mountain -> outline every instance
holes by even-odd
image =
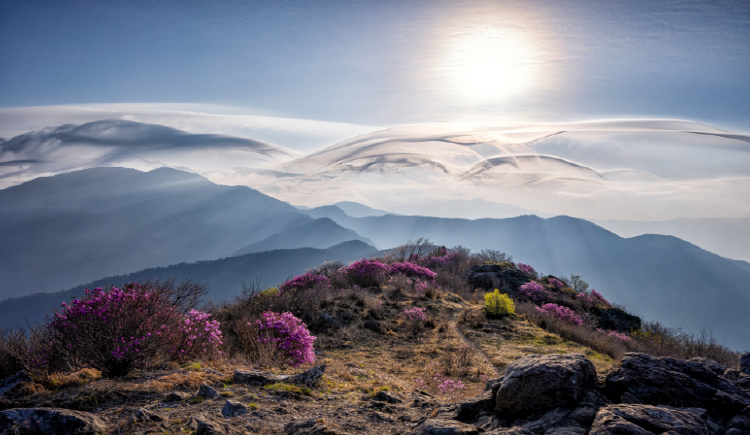
[[[126,275],[114,276],[97,280],[84,285],[79,285],[68,290],[52,293],[38,293],[0,301],[0,328],[15,328],[39,322],[54,309],[59,309],[62,302],[82,295],[84,287],[90,289],[112,285],[118,286],[130,282],[141,282],[153,278],[173,278],[179,281],[188,278],[208,285],[210,291],[206,297],[216,302],[231,299],[242,292],[242,283],[251,284],[257,282],[262,286],[277,285],[292,276],[297,275],[326,261],[336,260],[346,262],[366,257],[376,252],[375,248],[356,239],[323,249],[302,248],[298,249],[284,249],[224,258],[218,260],[176,264],[166,267],[150,268]]]
[[[453,218],[475,219],[488,218],[506,218],[532,214],[544,217],[551,217],[552,215],[526,209],[507,203],[498,203],[484,200],[480,198],[477,198],[468,200],[462,199],[435,201],[391,207],[397,214]]]
[[[703,327],[712,332],[720,341],[737,348],[750,348],[750,338],[745,332],[750,329],[750,270],[742,264],[709,252],[675,237],[660,235],[644,235],[632,238],[623,238],[588,221],[564,216],[545,219],[533,215],[506,219],[483,219],[473,220],[391,215],[378,217],[352,218],[340,213],[330,213],[331,219],[382,246],[393,246],[422,237],[430,238],[432,242],[448,246],[462,245],[475,250],[487,248],[497,249],[512,255],[516,261],[530,264],[543,273],[555,275],[579,275],[613,302],[623,305],[636,314],[672,326],[681,326],[692,332],[699,332]],[[307,213],[318,214],[336,210],[318,208]]]
[[[343,211],[348,215],[352,217],[382,216],[388,214],[399,214],[383,210],[376,209],[354,202],[346,201],[342,201],[334,204],[333,205],[339,208]]]
[[[198,175],[166,168],[145,172],[122,168],[94,168],[34,180],[0,191],[0,299],[40,292],[56,291],[106,276],[129,273],[151,267],[224,257],[274,234],[309,223],[313,220],[288,204],[246,187],[217,185]]]
[[[289,249],[307,247],[320,248],[352,240],[358,240],[370,245],[374,244],[368,239],[360,237],[356,232],[342,227],[329,218],[319,218],[311,221],[297,227],[291,228],[245,247],[236,252],[235,255],[240,255],[277,249]]]
[[[722,256],[739,260],[750,261],[750,218],[681,218],[672,220],[660,221],[592,220],[596,224],[613,232],[623,237],[632,237],[645,234],[656,234],[671,235],[682,239]]]

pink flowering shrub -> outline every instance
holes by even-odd
[[[74,368],[92,368],[101,370],[105,377],[125,376],[133,368],[146,366],[160,360],[173,360],[182,361],[200,356],[213,356],[221,353],[222,340],[218,322],[209,320],[209,314],[193,310],[186,315],[179,311],[164,294],[153,289],[136,286],[125,290],[116,288],[106,291],[100,288],[92,290],[85,289],[85,298],[74,300],[71,304],[63,303],[61,312],[56,314],[48,326],[52,337],[51,347]]]
[[[541,303],[545,301],[549,293],[543,286],[537,283],[532,281],[533,282],[528,282],[519,287],[519,292],[524,296],[536,303]]]
[[[406,318],[413,322],[425,321],[426,317],[425,313],[426,309],[418,307],[411,307],[413,308],[403,310],[403,314],[407,317]]]
[[[535,278],[536,274],[536,273],[535,269],[531,266],[526,264],[520,263],[516,263],[516,265],[517,269]]]
[[[312,288],[318,286],[330,286],[330,279],[324,276],[315,275],[309,272],[298,276],[296,276],[279,286],[279,291],[283,292],[291,290],[300,290]]]
[[[444,369],[440,363],[436,361],[431,361],[427,367],[429,375],[423,378],[414,379],[414,382],[417,388],[424,389],[434,394],[445,396],[450,400],[454,400],[459,398],[468,390],[462,381],[451,378],[442,372]]]
[[[267,311],[262,314],[263,319],[255,322],[258,333],[257,341],[261,343],[269,343],[274,345],[277,351],[281,351],[285,359],[284,363],[294,367],[307,363],[315,362],[315,357],[313,344],[317,337],[311,336],[306,324],[289,312],[279,313]]]
[[[398,274],[406,276],[410,278],[425,280],[429,281],[433,280],[437,275],[436,273],[429,269],[410,262],[399,262],[389,265],[389,272],[393,274]]]
[[[344,274],[352,284],[362,287],[375,287],[380,285],[390,270],[389,266],[376,259],[363,259],[352,263],[342,270]]]
[[[564,283],[559,280],[555,278],[550,278],[548,281],[551,286],[555,289],[557,290],[561,290],[564,286]]]
[[[425,292],[429,287],[428,283],[427,283],[423,281],[419,281],[414,284],[414,289],[416,292],[421,294]]]
[[[590,293],[579,293],[576,297],[583,302],[585,306],[591,307],[600,305],[604,305],[606,307],[611,307],[611,304],[599,293],[596,290],[592,289]]]
[[[583,323],[582,318],[570,309],[570,308],[551,303],[542,305],[541,307],[533,307],[538,311],[546,315],[555,317],[564,321],[570,323],[577,325],[582,325]]]
[[[605,334],[610,337],[624,342],[631,342],[632,338],[626,334],[611,330],[607,331],[597,328],[596,331],[600,333]]]

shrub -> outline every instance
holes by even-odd
[[[390,265],[389,270],[392,274],[398,274],[406,276],[410,278],[419,279],[430,281],[434,280],[437,275],[436,273],[429,269],[410,262],[397,262]]]
[[[543,286],[535,282],[531,281],[526,283],[519,287],[519,292],[524,296],[536,303],[541,303],[545,301],[549,293]]]
[[[296,367],[306,363],[311,363],[315,361],[315,356],[313,346],[316,337],[310,335],[307,326],[298,318],[288,312],[278,313],[268,311],[262,314],[263,319],[255,322],[258,333],[257,342],[273,344],[276,349],[280,351],[284,358],[283,362],[291,366]]]
[[[315,275],[310,272],[297,276],[285,282],[279,286],[279,292],[285,292],[291,290],[300,290],[313,288],[317,286],[330,286],[330,279],[324,276]]]
[[[57,313],[48,326],[52,339],[46,350],[59,353],[75,369],[92,368],[100,370],[105,377],[125,376],[133,368],[146,366],[165,359],[180,360],[217,354],[222,343],[218,322],[208,321],[209,314],[194,310],[185,315],[172,302],[167,295],[138,285],[124,290],[116,288],[106,291],[100,288],[85,291],[85,297],[63,305],[62,313]]]
[[[564,286],[564,283],[557,279],[553,277],[551,278],[549,278],[548,282],[553,288],[557,290],[561,290]]]
[[[582,318],[570,309],[570,308],[551,303],[549,303],[535,308],[539,312],[549,316],[553,316],[564,321],[577,325],[582,325],[583,323]]]
[[[330,279],[340,270],[344,267],[344,264],[339,261],[327,261],[307,271],[313,275],[323,276]]]
[[[562,278],[568,285],[579,293],[585,293],[590,285],[581,279],[581,276],[571,275],[568,279]]]
[[[597,328],[596,331],[602,334],[604,334],[612,338],[625,342],[631,342],[632,338],[627,335],[626,334],[611,330],[607,331]]]
[[[389,266],[376,259],[363,259],[352,263],[342,270],[352,285],[357,285],[361,287],[377,287],[383,281],[389,270]]]
[[[582,301],[586,306],[591,307],[602,305],[606,307],[611,307],[611,304],[599,293],[596,290],[592,289],[590,293],[581,293],[575,296]]]
[[[537,274],[535,270],[532,266],[525,264],[521,263],[517,263],[516,265],[517,269],[535,278]]]
[[[495,289],[493,293],[485,293],[485,304],[484,308],[485,314],[489,317],[496,317],[507,316],[515,313],[515,306],[513,302],[507,294],[500,294],[498,289]]]
[[[403,313],[410,321],[415,322],[426,321],[425,309],[418,307],[412,307],[412,308],[403,310]]]

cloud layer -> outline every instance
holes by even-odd
[[[248,186],[292,203],[311,206],[349,200],[386,208],[417,202],[480,198],[547,213],[606,219],[656,220],[683,217],[750,217],[750,205],[739,199],[750,197],[750,136],[720,130],[704,124],[675,120],[608,120],[574,123],[540,124],[521,123],[505,124],[469,123],[407,125],[369,132],[305,154],[261,140],[226,135],[190,133],[166,126],[119,119],[111,119],[45,129],[21,135],[0,144],[0,186],[5,187],[39,176],[95,166],[126,166],[141,169],[169,166],[202,174],[215,182]]]

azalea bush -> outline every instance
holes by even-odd
[[[604,334],[612,338],[625,342],[631,342],[632,338],[626,334],[611,330],[607,331],[597,328],[596,331],[602,334]]]
[[[316,275],[310,272],[298,276],[296,276],[279,286],[279,291],[283,292],[291,290],[296,290],[309,289],[318,286],[323,286],[325,287],[330,286],[330,280],[327,276]]]
[[[532,281],[533,282],[528,282],[519,287],[519,293],[536,303],[541,303],[545,301],[548,297],[549,293],[542,285]]]
[[[430,281],[434,280],[437,275],[438,274],[429,269],[410,262],[397,262],[389,265],[388,271],[392,274],[398,274],[406,276],[413,279]]]
[[[561,306],[553,303],[543,304],[541,307],[535,307],[536,310],[548,316],[552,316],[569,323],[576,325],[582,325],[583,323],[581,317],[568,307]]]
[[[575,296],[582,302],[588,307],[598,306],[611,307],[611,304],[599,293],[593,289],[588,293],[581,293]]]
[[[289,312],[279,313],[268,311],[263,313],[262,317],[253,324],[249,322],[248,326],[255,326],[258,332],[257,342],[270,345],[283,357],[282,363],[295,367],[316,361],[313,344],[317,337],[310,335],[306,324]]]
[[[124,376],[133,369],[147,366],[165,360],[183,361],[200,357],[212,357],[221,353],[222,341],[218,322],[210,321],[210,315],[196,310],[183,313],[166,294],[148,287],[134,286],[126,289],[113,288],[106,291],[101,288],[85,291],[85,296],[70,303],[63,303],[62,309],[47,326],[51,336],[48,350],[58,353],[73,369],[92,368],[101,370],[104,377]]]
[[[410,321],[415,323],[417,322],[421,322],[426,320],[425,309],[418,307],[413,307],[409,309],[404,309],[403,313],[406,318]]]
[[[555,278],[549,278],[548,282],[553,288],[557,290],[560,290],[564,287],[564,283],[561,281]]]
[[[352,284],[361,287],[375,287],[381,284],[390,270],[389,266],[377,259],[363,259],[352,263],[342,270],[344,274]]]
[[[535,278],[537,274],[535,270],[532,266],[526,264],[520,263],[516,263],[516,265],[517,269]]]

